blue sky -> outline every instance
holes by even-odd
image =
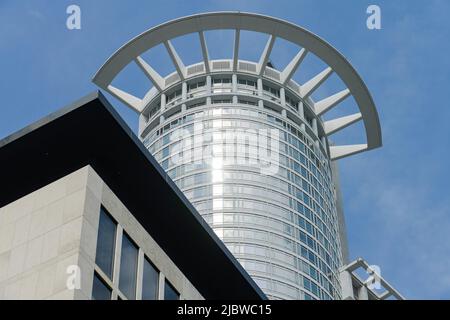
[[[264,13],[290,21],[308,29],[325,39],[345,55],[358,71],[371,91],[380,115],[384,144],[383,148],[340,160],[341,179],[351,258],[363,257],[370,263],[380,265],[383,276],[408,298],[450,299],[450,260],[449,139],[450,135],[448,98],[450,69],[450,29],[447,16],[450,11],[450,2],[444,0],[414,1],[403,0],[291,1],[235,1],[231,0],[209,1],[138,1],[74,0],[70,1],[34,0],[0,0],[0,93],[2,97],[0,112],[0,138],[4,137],[96,89],[90,81],[94,73],[112,53],[131,38],[155,25],[177,17],[207,11],[235,10]],[[370,3],[380,5],[382,12],[382,30],[371,31],[366,28],[366,9]],[[70,31],[66,28],[66,7],[71,4],[80,5],[82,13],[82,30]],[[259,36],[248,40],[253,45],[242,51],[246,58],[258,57],[263,44]],[[137,116],[117,101],[111,100],[132,128],[137,128]],[[226,43],[230,37],[225,33],[218,38],[210,36],[212,58],[219,57],[222,52],[215,45]],[[120,81],[133,85],[136,91],[144,91],[145,85],[137,78],[128,77]],[[282,66],[293,49],[287,46],[277,53],[279,59],[275,63]],[[160,54],[155,51],[154,56],[162,73],[167,71]],[[356,128],[335,139],[352,139],[358,133]],[[176,45],[190,49],[189,40],[180,40]],[[195,60],[194,56],[185,55],[186,60]]]

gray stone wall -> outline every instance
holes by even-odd
[[[95,265],[95,254],[100,208],[102,204],[119,224],[120,231],[125,230],[140,248],[140,262],[144,254],[149,258],[160,271],[160,283],[164,283],[166,277],[180,293],[182,299],[202,299],[201,295],[102,180],[90,166],[86,166],[0,209],[0,299],[90,299],[91,295],[94,270],[100,271]],[[118,278],[117,273],[109,284],[113,289],[113,300],[118,294]],[[80,283],[80,288],[73,290],[67,285]],[[160,286],[160,298],[164,286]],[[137,274],[142,276],[142,267]]]

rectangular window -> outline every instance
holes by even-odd
[[[166,280],[165,282],[164,295],[164,300],[179,300],[179,294],[171,284]]]
[[[144,263],[143,271],[142,300],[157,300],[158,294],[159,272],[147,258],[145,258]]]
[[[255,106],[257,105],[257,103],[253,101],[243,100],[239,99],[238,102],[238,103],[243,104],[245,104]]]
[[[124,232],[122,240],[122,245],[120,271],[119,288],[126,297],[131,300],[136,298],[137,267],[138,255],[138,249],[128,236]]]
[[[238,84],[241,85],[247,86],[255,88],[257,87],[257,85],[255,81],[243,79],[238,79]]]
[[[222,79],[220,78],[216,78],[218,79],[213,79],[213,81],[212,85],[215,86],[229,85],[231,84],[231,80],[230,78],[226,78]]]
[[[100,217],[97,240],[96,259],[95,261],[98,267],[112,280],[112,276],[114,264],[114,256],[116,232],[116,223],[106,211],[102,206],[100,213]]]
[[[166,103],[168,103],[180,97],[181,97],[182,91],[180,90],[178,90],[172,93],[167,96],[167,99]]]
[[[232,103],[232,100],[230,99],[216,99],[218,100],[214,100],[213,99],[212,104],[228,104]]]
[[[96,272],[94,275],[92,297],[93,300],[110,300],[111,298],[111,290],[106,284],[100,277]]]
[[[205,86],[205,82],[204,81],[200,81],[200,82],[189,84],[188,83],[187,90],[189,93],[190,91],[198,89]]]
[[[278,98],[280,97],[280,91],[277,89],[270,87],[266,85],[263,85],[263,91],[264,91]]]

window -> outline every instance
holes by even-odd
[[[232,103],[232,100],[230,99],[216,99],[212,101],[212,104],[228,104]]]
[[[272,111],[277,113],[280,114],[281,114],[281,111],[278,110],[270,106],[266,105],[264,105],[264,109],[265,108]],[[267,115],[267,117],[268,121],[273,122],[280,122],[276,120],[278,119],[270,115]],[[279,118],[278,120],[280,120]]]
[[[189,92],[194,90],[199,89],[205,86],[205,81],[199,81],[201,82],[192,83],[187,85],[187,91]]]
[[[280,92],[279,90],[266,85],[263,85],[263,90],[268,93],[278,98],[280,97]]]
[[[166,280],[165,282],[164,295],[164,300],[179,300],[179,294],[171,284]]]
[[[158,294],[159,272],[147,258],[145,258],[144,263],[143,271],[142,300],[157,300]]]
[[[167,96],[167,101],[166,103],[172,102],[174,100],[178,100],[178,98],[181,98],[182,91],[180,89],[178,90],[177,90]]]
[[[160,103],[156,103],[158,104],[152,108],[149,114],[149,119],[153,117],[159,110],[160,112],[160,105],[161,107]]]
[[[255,81],[243,79],[238,79],[238,84],[241,85],[248,86],[254,88],[258,87],[257,86],[257,83]]]
[[[118,228],[118,224],[103,207],[101,207],[100,214],[96,257],[92,291],[91,295],[93,300],[111,300],[112,296],[117,297],[120,301],[120,296],[125,299],[134,300],[137,298],[137,287],[143,287],[140,290],[142,300],[158,300],[160,290],[164,290],[164,300],[180,300],[180,295],[171,283],[166,280],[164,285],[159,286],[160,276],[160,272],[154,265],[148,257],[144,255],[139,255],[139,248],[133,240],[125,231],[117,232]],[[205,180],[204,175],[197,175],[190,178],[198,183]],[[139,279],[141,286],[138,285],[138,264],[142,266],[142,275]],[[115,258],[121,259],[117,266],[113,265]],[[114,249],[120,244],[120,248],[117,250]],[[118,279],[113,282],[113,277]],[[116,241],[116,233],[118,236]]]
[[[93,300],[110,300],[111,298],[111,290],[104,282],[99,276],[96,272],[94,275],[92,297]]]
[[[231,85],[231,78],[226,78],[222,79],[220,78],[218,79],[213,79],[213,87],[218,86],[227,85]]]
[[[125,296],[129,299],[136,299],[136,289],[137,271],[138,249],[128,236],[129,235],[123,234],[122,243],[121,260],[120,271],[119,288]]]
[[[100,269],[112,280],[112,276],[114,264],[114,252],[116,233],[116,224],[102,206],[100,213],[100,217],[98,233],[97,241],[96,258],[95,262]]]
[[[196,108],[197,107],[206,105],[206,101],[204,99],[203,101],[190,105],[187,106],[187,110],[188,109]],[[185,120],[188,121],[193,119],[191,119],[187,120],[189,119]],[[193,116],[191,115],[190,115],[191,117]]]
[[[291,96],[286,95],[285,98],[286,104],[290,106],[296,110],[298,110],[298,101],[297,101],[293,98],[289,97]]]
[[[243,100],[239,99],[238,102],[238,103],[243,104],[251,105],[253,106],[257,106],[257,103],[253,101]]]

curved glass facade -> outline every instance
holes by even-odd
[[[142,115],[141,136],[144,144],[265,293],[272,299],[340,299],[340,289],[338,278],[338,269],[342,264],[342,253],[333,177],[326,138],[322,137],[321,120],[315,116],[305,101],[285,87],[260,78],[233,74],[214,74],[174,86],[154,99],[146,116]]]

